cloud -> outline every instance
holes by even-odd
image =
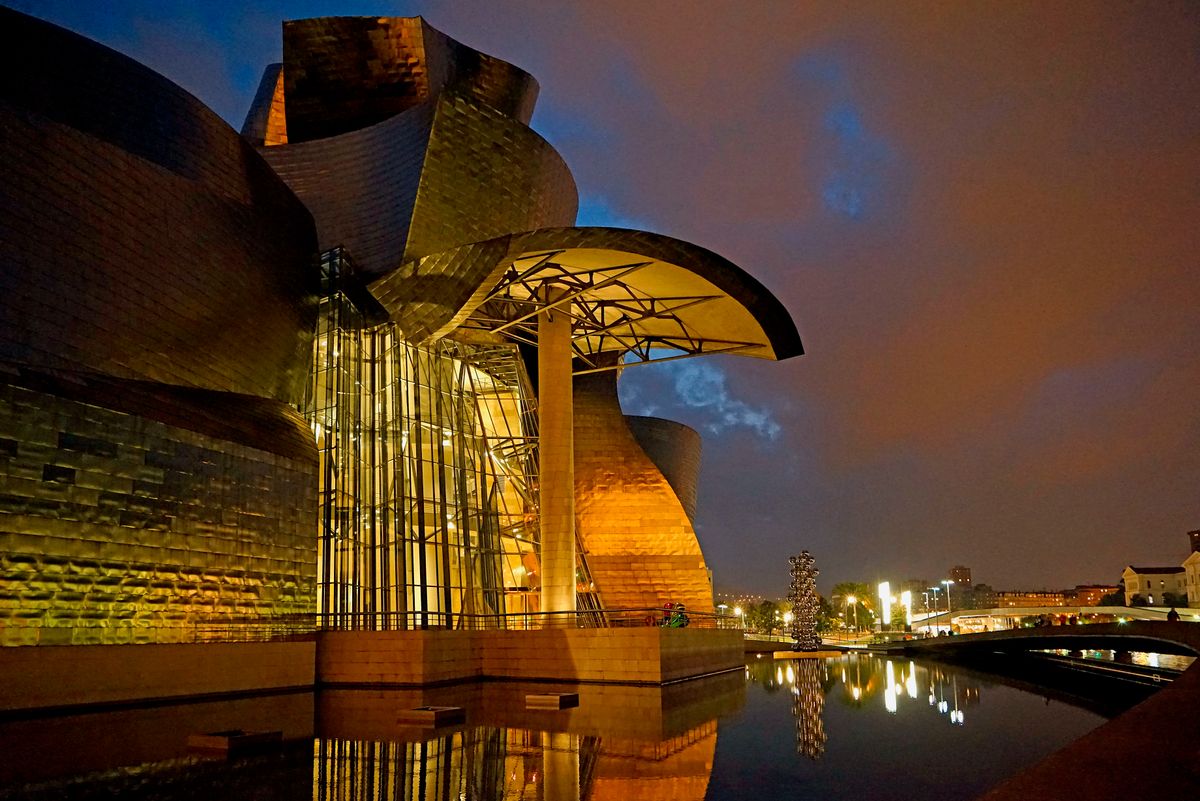
[[[684,360],[656,366],[640,367],[636,373],[627,371],[619,383],[622,406],[630,413],[649,415],[666,413],[675,416],[707,433],[718,436],[737,430],[746,430],[763,440],[776,441],[783,430],[770,409],[764,406],[755,406],[733,395],[728,388],[728,376],[722,368],[704,361]]]

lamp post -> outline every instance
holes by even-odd
[[[929,588],[929,591],[933,593],[933,613],[936,620],[938,613],[938,594],[941,590],[941,588],[936,586]],[[935,632],[937,631],[938,627],[935,622]]]
[[[845,602],[847,607],[847,614],[850,606],[853,606],[854,612],[854,629],[857,634],[859,629],[858,625],[857,610],[857,599],[855,595],[846,596]]]
[[[947,613],[948,619],[947,621],[948,633],[952,633],[951,598],[951,585],[955,584],[955,581],[951,579],[941,580],[940,583],[945,586],[947,595]]]

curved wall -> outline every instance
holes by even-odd
[[[367,128],[313,141],[260,148],[262,155],[311,210],[316,221],[321,249],[344,246],[362,272],[376,277],[394,271],[405,261],[515,231],[570,224],[577,210],[577,194],[573,178],[562,159],[546,141],[522,123],[461,95],[444,94]],[[429,291],[425,296],[431,303],[447,295]],[[289,110],[286,126],[290,136],[293,127]]]
[[[463,45],[429,26],[421,17],[397,18],[363,17],[325,17],[284,22],[283,31],[283,61],[289,137],[293,143],[343,134],[370,126],[427,101],[446,90],[454,90],[517,121],[529,123],[537,95],[537,83],[528,73],[510,64]]]
[[[668,480],[640,446],[622,414],[616,392],[616,371],[576,376],[574,385],[575,501],[577,531],[588,566],[606,608],[657,608],[668,602],[684,603],[694,611],[713,611],[712,589],[708,571],[689,516]]]
[[[178,86],[129,59],[87,39],[12,11],[0,9],[4,45],[0,78],[0,157],[7,179],[0,184],[0,237],[6,243],[0,279],[0,361],[90,372],[299,402],[302,398],[316,308],[315,238],[311,216],[285,184],[235,131]]]
[[[338,136],[300,143],[263,147],[259,152],[311,211],[317,227],[319,248],[324,251],[341,245],[349,252],[358,268],[369,273],[381,272],[401,264],[436,106],[431,101],[369,127]]]
[[[196,99],[154,72],[85,38],[9,10],[0,10],[0,159],[5,173],[0,190],[0,489],[0,645],[193,640],[214,620],[238,623],[315,610],[316,449],[311,431],[291,404],[304,400],[316,310],[316,236],[310,213],[248,143]]]
[[[663,418],[625,415],[625,422],[640,446],[670,484],[688,516],[694,526],[698,483],[702,451],[702,439],[699,433],[684,424]]]

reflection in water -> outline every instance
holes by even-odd
[[[797,660],[794,674],[791,666],[787,668],[789,678],[792,682],[792,713],[795,719],[796,748],[798,753],[813,760],[819,759],[824,752],[826,737],[823,718],[825,692],[821,680],[825,668],[823,660],[807,658]]]
[[[457,801],[461,799],[484,799],[488,801],[620,801],[628,798],[698,800],[705,798],[716,744],[716,720],[665,740],[652,742],[489,727],[474,727],[412,742],[381,742],[319,738],[315,743],[314,801],[372,801],[377,798],[419,799],[423,801]]]
[[[32,743],[20,753],[27,765],[9,779],[37,784],[18,787],[14,797],[51,801],[67,798],[177,799],[359,801],[381,798],[409,801],[623,801],[627,799],[709,800],[797,796],[882,801],[929,797],[968,799],[1088,730],[1101,719],[1092,713],[1059,705],[1045,709],[1041,697],[979,679],[959,668],[853,653],[836,659],[754,660],[741,672],[661,688],[599,685],[568,687],[497,682],[418,690],[328,690],[313,696],[269,698],[0,724],[0,746]],[[291,743],[279,751],[247,760],[196,759],[179,750],[190,731],[282,727]],[[467,723],[443,729],[414,728],[397,722],[397,711],[420,706],[462,706]],[[579,708],[557,711],[525,709],[525,692],[569,691],[580,692]],[[95,772],[85,778],[53,779],[68,763],[49,755],[52,741],[75,749],[75,763]],[[971,736],[963,736],[967,716],[972,718]],[[96,745],[70,740],[73,731]],[[982,688],[987,687],[989,704],[980,706]]]
[[[851,653],[838,659],[826,660],[804,659],[753,664],[747,667],[747,675],[751,682],[761,684],[769,694],[783,688],[789,688],[793,695],[792,711],[796,719],[797,752],[814,759],[821,756],[827,738],[822,720],[826,696],[840,686],[835,697],[844,705],[859,707],[869,703],[879,703],[889,714],[896,715],[906,705],[921,698],[923,688],[927,689],[928,706],[955,725],[964,725],[966,708],[979,703],[981,687],[980,681],[934,663],[919,665],[913,661]]]

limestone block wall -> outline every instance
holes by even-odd
[[[744,663],[741,631],[708,629],[666,629],[650,626],[643,628],[446,631],[325,631],[318,634],[317,677],[321,685],[414,685],[479,679],[544,680],[644,684],[659,684],[737,668]]]
[[[461,681],[479,678],[481,669],[478,631],[410,630],[406,631],[323,631],[318,633],[317,668],[318,681],[324,685],[400,684],[405,685]]]
[[[689,514],[670,482],[639,444],[620,409],[616,391],[616,374],[610,371],[575,378],[575,475],[577,530],[589,567],[606,608],[646,608],[681,602],[698,611],[713,611],[712,590],[707,568]],[[673,472],[686,477],[685,468]]]
[[[215,623],[313,612],[315,608],[316,537],[315,445],[288,454],[284,435],[276,440],[277,453],[24,386],[0,374],[0,645],[111,643],[193,640]],[[284,409],[269,407],[270,414],[286,416]]]
[[[0,648],[0,709],[7,711],[94,704],[104,704],[281,689],[312,688],[315,643],[311,641],[273,642],[70,647]]]

